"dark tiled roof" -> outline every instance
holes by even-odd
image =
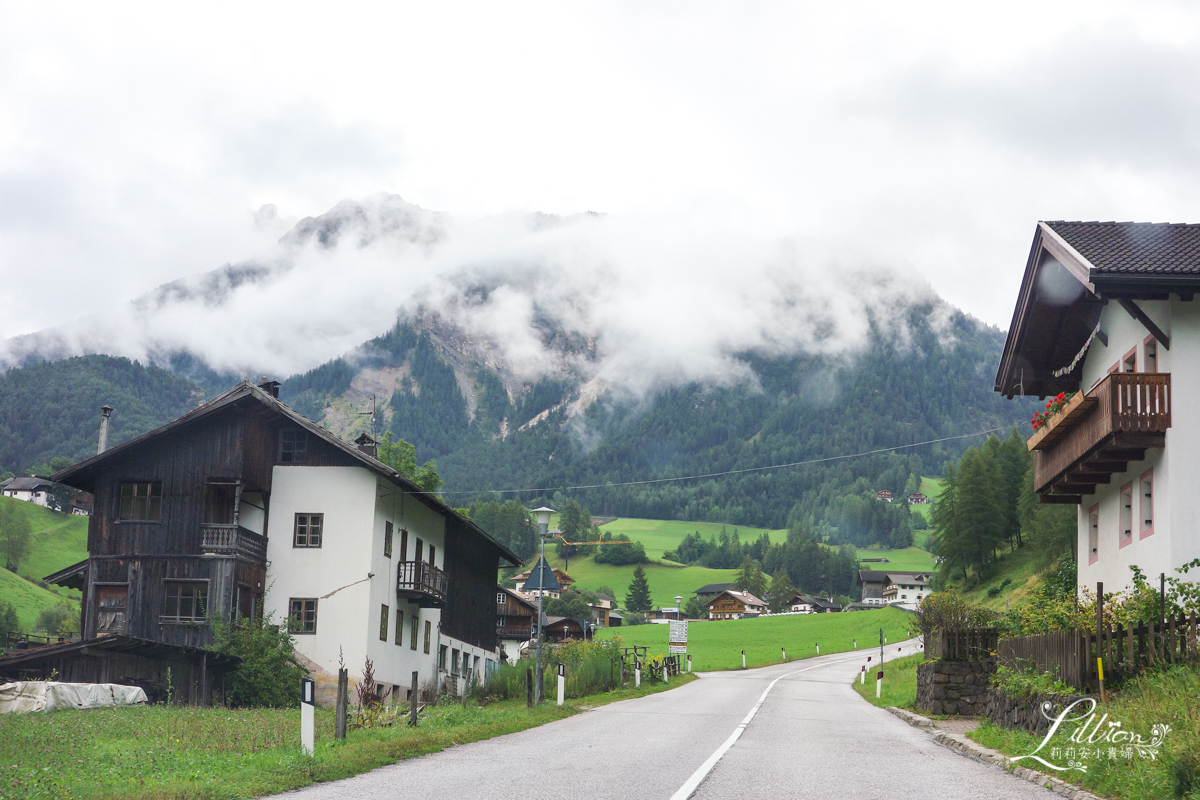
[[[1098,272],[1107,273],[1181,275],[1200,274],[1200,224],[1190,224],[1114,222],[1085,222],[1047,221],[1047,225],[1090,262]]]
[[[733,583],[716,583],[706,585],[694,591],[693,594],[711,594],[718,593],[735,588]]]
[[[2,485],[5,490],[20,491],[37,491],[51,488],[51,483],[43,479],[30,477],[14,477],[4,482]]]
[[[881,571],[863,570],[859,570],[859,581],[866,582],[883,582],[887,577],[888,573]]]

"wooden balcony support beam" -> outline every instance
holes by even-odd
[[[1091,495],[1095,493],[1095,485],[1091,484],[1067,483],[1065,480],[1050,486],[1050,494],[1083,495]]]
[[[1077,505],[1082,502],[1082,497],[1077,495],[1043,494],[1039,496],[1039,502],[1043,504],[1068,504]]]

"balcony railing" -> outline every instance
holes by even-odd
[[[245,528],[235,525],[213,524],[202,524],[202,533],[201,552],[208,554],[231,555],[242,555],[255,562],[265,563],[266,553],[266,538]]]
[[[533,629],[530,624],[517,626],[509,625],[497,627],[497,634],[498,638],[527,640],[534,637]]]
[[[1171,382],[1169,373],[1113,373],[1101,380],[1065,418],[1056,420],[1052,428],[1053,437],[1042,435],[1029,440],[1034,452],[1034,488],[1042,497],[1042,502],[1079,503],[1082,495],[1094,494],[1096,485],[1109,483],[1113,475],[1125,472],[1129,463],[1144,459],[1146,449],[1164,446],[1166,430],[1171,427]]]
[[[421,607],[444,607],[447,597],[447,577],[443,571],[424,561],[403,561],[398,564],[397,597],[415,602]]]

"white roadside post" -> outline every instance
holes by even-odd
[[[635,659],[635,668],[634,672],[635,678],[635,688],[640,687],[641,675],[641,668],[640,661]]]
[[[692,671],[692,659],[690,654],[688,654],[687,657],[687,664],[688,672],[691,673]]]
[[[746,670],[746,657],[745,650],[741,650],[742,664],[742,668]]]
[[[881,698],[881,689],[883,677],[883,671],[881,667],[877,674],[877,699]]]
[[[865,675],[866,667],[864,664],[861,669],[860,676],[860,685],[865,684]]]
[[[557,691],[557,706],[564,706],[565,696],[565,665],[561,663],[558,666]]]
[[[787,661],[786,654],[786,650],[783,646],[781,649],[782,660],[785,664]]]
[[[314,702],[315,682],[309,678],[301,678],[301,743],[303,752],[310,757],[314,754]]]
[[[820,655],[820,648],[819,643],[815,643],[815,644],[817,655]]]

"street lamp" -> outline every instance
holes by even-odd
[[[527,591],[532,581],[538,591],[536,667],[537,673],[535,705],[542,700],[542,610],[544,594],[551,584],[558,589],[558,583],[545,560],[545,541],[548,531],[548,525],[554,510],[543,506],[533,511],[536,516],[541,544],[540,558],[530,580],[524,585]]]

